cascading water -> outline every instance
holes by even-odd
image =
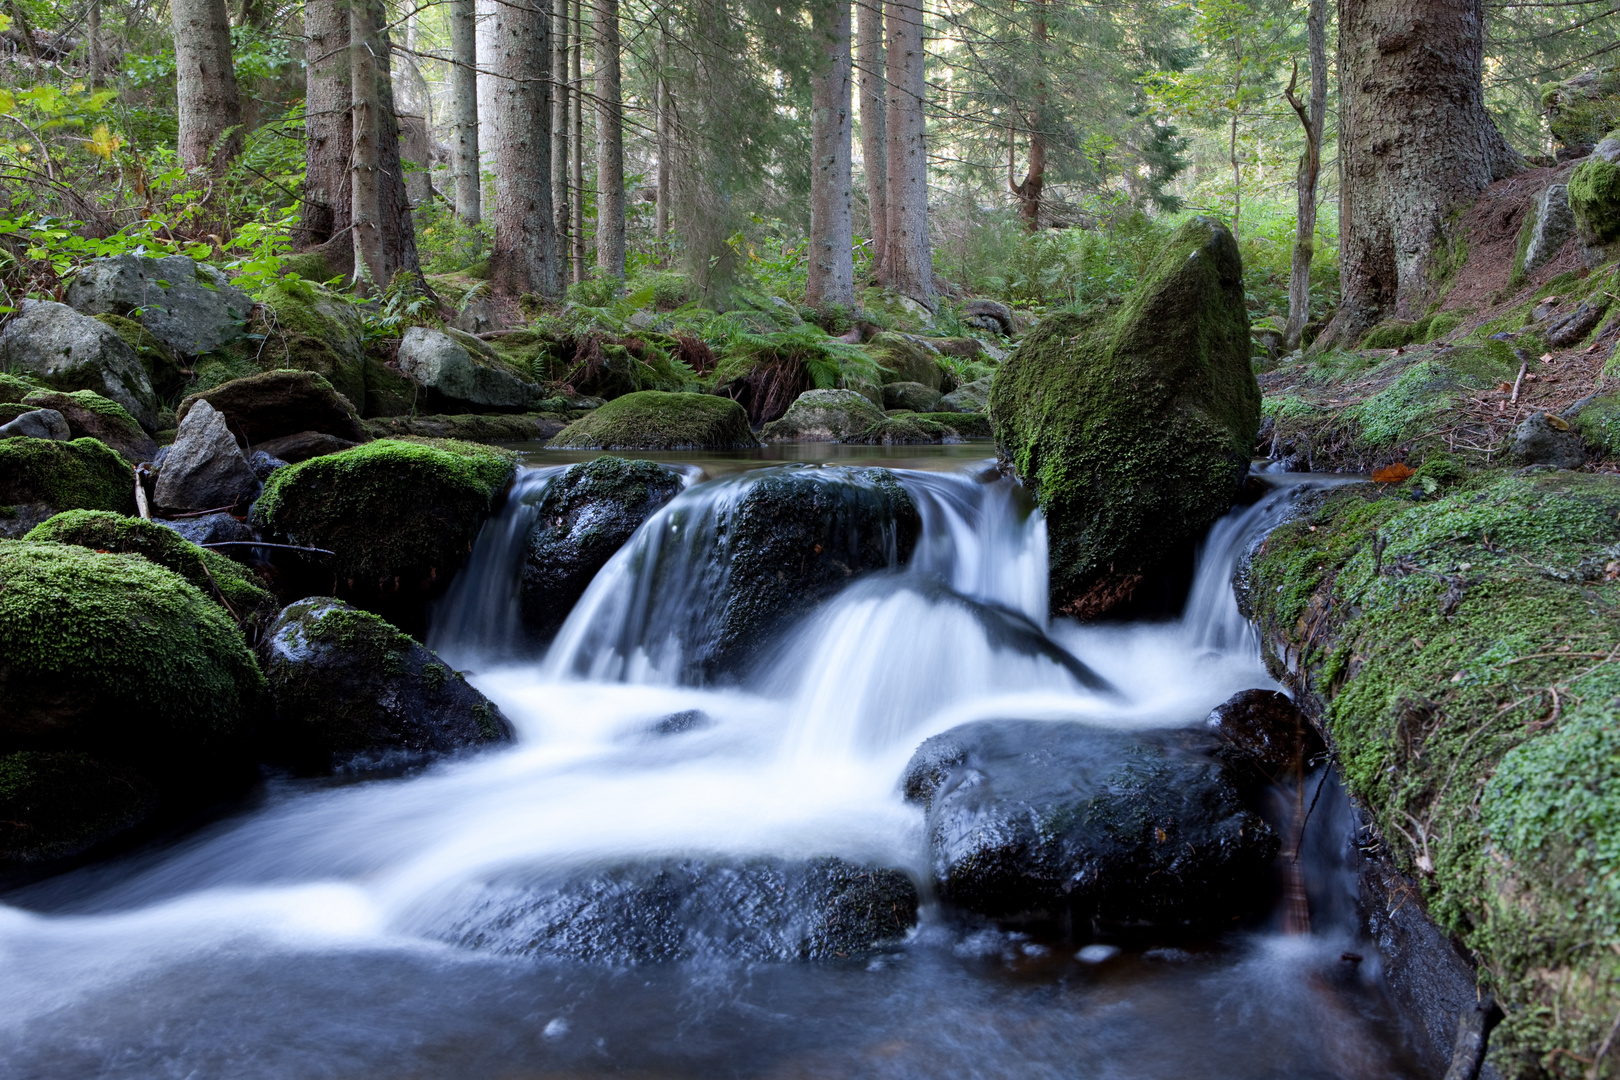
[[[1391,1076],[1406,1068],[1369,964],[1348,973],[1336,960],[1352,933],[1347,919],[1302,940],[1241,934],[1215,947],[1158,947],[1096,963],[1017,933],[959,928],[928,912],[907,945],[863,964],[699,962],[631,967],[503,958],[524,948],[479,948],[467,922],[505,890],[633,859],[833,856],[928,874],[921,813],[901,800],[896,781],[913,748],[925,737],[975,718],[1075,719],[1139,728],[1195,722],[1237,689],[1270,685],[1227,585],[1238,555],[1282,514],[1297,485],[1235,512],[1211,531],[1183,621],[1111,628],[1047,624],[1045,525],[1018,488],[981,465],[961,473],[900,473],[923,524],[910,560],[862,578],[784,631],[742,682],[725,686],[692,674],[691,653],[711,631],[730,514],[758,476],[695,484],[651,518],[599,574],[543,659],[523,656],[513,592],[534,502],[552,474],[528,472],[436,617],[431,642],[501,705],[520,735],[516,745],[398,779],[350,785],[278,781],[256,808],[177,844],[31,887],[0,906],[0,1071],[9,1076],[512,1076],[637,1072],[649,1076]],[[1342,849],[1331,793],[1306,833],[1312,849]],[[861,483],[845,469],[822,469],[816,483]]]

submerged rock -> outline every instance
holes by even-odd
[[[279,719],[270,736],[276,753],[304,769],[317,772],[395,770],[440,756],[511,738],[511,728],[499,709],[432,653],[382,619],[332,598],[318,597],[288,605],[270,627],[260,652]]]
[[[759,446],[749,427],[748,416],[742,406],[728,398],[705,394],[640,391],[616,398],[568,426],[550,442],[552,447],[598,449],[688,450],[746,450]]]
[[[527,539],[522,577],[522,610],[525,630],[542,640],[552,637],[599,570],[647,518],[676,496],[684,485],[679,473],[651,462],[606,457],[573,466],[547,486],[537,508],[537,517]]]
[[[1262,785],[1277,782],[1285,776],[1309,771],[1326,750],[1320,735],[1297,705],[1283,693],[1251,688],[1238,693],[1212,711],[1204,726],[1221,742],[1216,755]]]
[[[24,300],[19,312],[0,331],[0,366],[21,369],[49,386],[61,390],[91,390],[118,403],[147,431],[158,428],[159,406],[148,376],[136,354],[113,329],[60,303]]]
[[[25,397],[22,403],[59,412],[66,422],[71,438],[89,437],[104,442],[133,464],[151,460],[159,447],[124,408],[108,398],[87,389],[69,393],[54,391],[35,391]]]
[[[1049,317],[1018,346],[994,377],[989,407],[1000,451],[1036,497],[1049,523],[1052,609],[1082,618],[1098,617],[1130,598],[1144,579],[1162,574],[1234,501],[1260,426],[1260,393],[1250,366],[1250,338],[1239,253],[1230,231],[1209,217],[1189,220],[1168,240],[1136,292],[1121,306],[1083,316],[1062,314]]]
[[[1006,720],[968,723],[923,742],[908,765],[902,782],[907,799],[925,806],[936,890],[944,902],[991,917],[1073,918],[1079,923],[1175,925],[1216,923],[1249,910],[1270,885],[1267,869],[1279,846],[1270,827],[1244,804],[1239,787],[1213,755],[1214,740],[1195,731],[1123,731],[1070,722]]]
[[[0,755],[0,865],[42,863],[77,856],[149,819],[159,807],[159,793],[153,784],[136,769],[75,752],[47,751],[20,751]]]
[[[426,602],[442,590],[466,559],[480,528],[514,473],[514,456],[487,446],[449,441],[378,440],[340,453],[318,457],[273,471],[250,519],[273,541],[328,550],[334,555],[304,557],[291,552],[280,562],[294,595],[336,594],[411,631],[420,630]]]
[[[508,878],[487,884],[473,898],[473,910],[439,935],[459,945],[511,955],[563,958],[616,965],[719,959],[753,962],[858,959],[905,937],[917,921],[917,889],[904,873],[828,857],[801,861],[760,857],[739,859],[671,859],[582,873],[559,882],[525,882]]]
[[[205,401],[198,401],[180,424],[176,440],[165,455],[154,491],[154,501],[159,512],[170,514],[207,510],[216,511],[250,504],[258,495],[261,485],[222,416]]]
[[[216,350],[242,337],[255,301],[233,285],[222,271],[179,254],[159,259],[128,254],[97,260],[77,273],[66,292],[67,303],[84,314],[131,317],[175,354],[194,357]]]

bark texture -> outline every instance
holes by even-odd
[[[464,222],[473,223],[481,221],[481,201],[475,0],[450,0],[450,20],[452,62],[450,72],[453,128],[452,169],[456,213]]]
[[[869,211],[872,257],[872,274],[880,281],[884,279],[888,238],[888,216],[886,175],[887,163],[884,27],[881,0],[857,0],[857,51],[859,74],[859,103],[863,162]]]
[[[574,29],[574,37],[570,55],[569,79],[572,102],[572,130],[571,179],[575,196],[572,206],[572,244],[573,282],[584,282],[586,271],[586,242],[584,226],[584,106],[583,51],[584,33],[583,0],[571,0],[571,19]]]
[[[224,0],[172,0],[171,9],[175,38],[178,120],[178,148],[184,166],[190,170],[208,169],[217,174],[224,172],[243,146],[241,103],[232,61],[229,18]]]
[[[491,280],[496,291],[511,295],[557,296],[559,283],[556,233],[552,204],[551,135],[552,104],[551,71],[551,13],[549,0],[519,0],[497,5],[496,29],[498,86],[496,106],[497,121],[495,237],[491,258]]]
[[[594,36],[595,88],[597,115],[597,268],[603,274],[623,279],[626,251],[619,18],[618,0],[594,0]]]
[[[389,67],[390,48],[382,0],[349,0],[349,49],[353,138],[351,157],[351,215],[355,279],[365,292],[386,288],[399,273],[421,277],[409,200],[406,194]]]
[[[1314,236],[1317,214],[1316,200],[1321,160],[1320,152],[1325,120],[1327,91],[1326,54],[1326,0],[1311,0],[1307,22],[1310,59],[1310,89],[1308,102],[1302,102],[1293,94],[1297,70],[1286,93],[1301,122],[1306,136],[1306,146],[1300,160],[1296,181],[1298,203],[1296,239],[1292,255],[1289,290],[1289,313],[1284,333],[1284,352],[1291,352],[1299,348],[1309,315],[1310,269],[1314,254]]]
[[[1027,117],[1029,132],[1028,169],[1022,182],[1015,182],[1009,160],[1009,187],[1018,200],[1019,210],[1027,229],[1032,232],[1039,229],[1043,199],[1047,144],[1043,125],[1047,102],[1047,89],[1044,77],[1044,52],[1048,39],[1046,0],[1035,0],[1031,40],[1035,51],[1036,80]],[[1009,144],[1009,159],[1013,155],[1011,138]]]
[[[673,102],[666,74],[668,59],[668,34],[666,30],[661,32],[659,51],[659,72],[656,85],[656,143],[657,155],[656,178],[657,186],[654,228],[655,240],[662,244],[667,238],[670,226],[671,184],[671,155],[673,131]]]
[[[852,100],[849,11],[848,0],[823,0],[813,11],[813,31],[825,42],[824,65],[812,80],[812,149],[810,255],[806,300],[811,306],[854,305],[853,258],[853,201],[851,119]]]
[[[884,285],[933,311],[935,305],[927,213],[927,158],[924,111],[925,87],[923,37],[923,17],[919,0],[888,0],[885,6],[887,94],[886,109],[888,236]]]
[[[306,178],[301,215],[305,244],[323,249],[333,272],[347,275],[352,264],[352,242],[348,235],[352,209],[350,158],[353,136],[350,111],[352,95],[350,74],[348,0],[306,0],[304,15],[306,38]]]
[[[1384,317],[1412,315],[1429,301],[1435,281],[1434,255],[1445,239],[1449,216],[1471,203],[1489,183],[1522,168],[1522,160],[1508,147],[1485,110],[1482,87],[1482,0],[1339,0],[1340,156],[1343,171],[1340,235],[1342,304],[1318,344],[1353,341]]]
[[[570,235],[569,124],[568,47],[571,35],[569,31],[569,8],[567,0],[554,0],[551,24],[551,70],[553,77],[551,100],[551,194],[556,250],[554,295],[560,295],[566,291],[569,275],[567,255]]]

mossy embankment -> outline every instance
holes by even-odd
[[[1483,986],[1496,995],[1507,1017],[1492,1039],[1492,1059],[1505,1076],[1586,1077],[1620,1010],[1620,478],[1549,469],[1477,474],[1428,466],[1404,486],[1355,485],[1330,491],[1272,534],[1240,577],[1240,590],[1262,630],[1269,664],[1328,734],[1349,789],[1368,809],[1391,856],[1421,892],[1429,914],[1475,953]]]

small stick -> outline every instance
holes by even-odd
[[[151,521],[151,515],[146,494],[138,469],[132,468],[132,472],[134,476],[134,488],[135,500],[139,515],[144,520]]]
[[[316,553],[332,556],[336,553],[326,549],[311,547],[255,541],[224,541],[222,542],[213,542],[197,545],[206,548],[212,548],[232,546],[264,547]]]
[[[217,507],[212,509],[171,515],[171,519],[181,519],[197,517],[233,510],[236,504],[234,503],[225,506]]]
[[[1527,371],[1527,362],[1523,362],[1515,380],[1510,400],[1513,404],[1517,402],[1521,383]]]

